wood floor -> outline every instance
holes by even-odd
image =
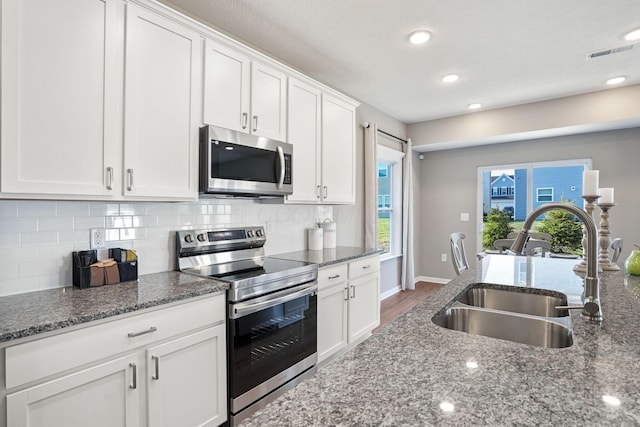
[[[375,333],[387,324],[412,308],[417,304],[437,291],[445,285],[427,282],[417,282],[415,290],[401,291],[389,297],[382,301],[381,305],[380,326],[372,332]]]

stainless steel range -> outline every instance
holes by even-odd
[[[314,371],[317,360],[317,265],[303,262],[265,257],[264,250],[266,236],[263,226],[232,228],[177,231],[176,236],[178,269],[182,272],[212,277],[229,283],[228,300],[228,347],[229,409],[231,424],[238,423]]]

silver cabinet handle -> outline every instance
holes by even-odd
[[[320,185],[317,185],[316,188],[316,195],[317,199],[320,199],[321,197]]]
[[[155,366],[154,375],[152,375],[152,379],[154,380],[158,380],[160,379],[159,374],[159,358],[158,356],[152,355],[151,357],[154,362]]]
[[[352,293],[351,298],[355,298],[356,297],[355,286],[351,285]]]
[[[371,265],[365,265],[367,266],[363,266],[362,269],[367,269],[371,268]]]
[[[242,114],[242,129],[246,129],[248,124],[248,113],[244,112]]]
[[[129,386],[130,389],[136,389],[137,387],[137,365],[134,363],[129,363],[129,365],[132,369],[132,382]]]
[[[328,190],[327,186],[325,186],[323,187],[324,191],[324,198],[326,199],[328,196]]]
[[[349,299],[349,288],[347,287],[344,288],[345,294],[346,295],[344,299],[346,301],[350,300]]]
[[[154,326],[150,326],[149,329],[143,331],[135,332],[130,332],[128,333],[128,337],[136,337],[150,333],[157,331],[157,328]]]
[[[127,189],[128,191],[132,191],[134,183],[133,182],[133,169],[127,169],[128,184]]]
[[[107,178],[106,188],[107,190],[111,190],[113,189],[112,184],[113,186],[113,168],[111,167],[107,167],[106,170],[107,174],[106,178]]]
[[[285,159],[282,147],[281,146],[277,146],[277,151],[280,164],[280,168],[279,179],[277,185],[278,189],[282,188],[284,182],[285,174]]]
[[[253,128],[253,132],[256,132],[258,129],[258,116],[256,115],[253,116],[253,121],[254,125]]]
[[[339,278],[340,276],[338,273],[337,275],[331,276],[328,277],[329,280],[333,280]]]

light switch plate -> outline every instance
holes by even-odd
[[[461,213],[460,216],[460,220],[463,221],[469,221],[469,213]]]

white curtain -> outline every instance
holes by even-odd
[[[365,221],[365,248],[378,248],[378,242],[377,230],[378,214],[377,210],[378,190],[377,150],[377,127],[375,123],[363,123],[364,131],[364,166],[365,180],[364,185],[365,195],[364,199]]]
[[[405,155],[403,161],[403,207],[402,230],[403,234],[402,245],[402,251],[403,255],[402,260],[401,285],[402,290],[408,289],[411,290],[415,289],[414,259],[413,242],[413,198],[412,143],[410,137],[405,145]]]

